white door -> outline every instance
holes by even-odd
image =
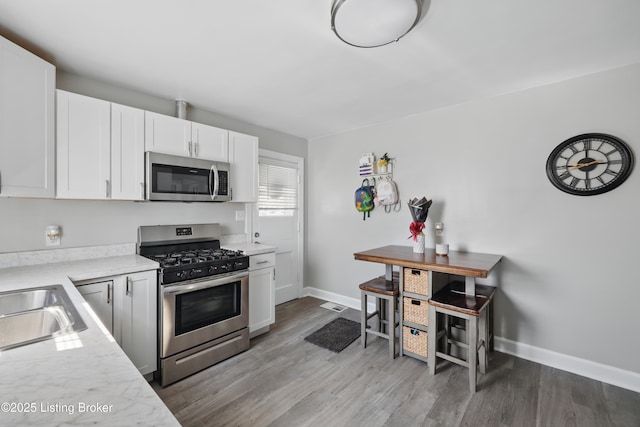
[[[303,201],[304,163],[302,158],[261,149],[259,157],[259,199],[253,213],[253,241],[261,243],[276,246],[275,281],[275,303],[280,304],[284,302],[299,298],[302,292],[303,274]]]

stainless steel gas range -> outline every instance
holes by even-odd
[[[228,358],[249,348],[248,317],[248,277],[249,257],[240,252],[221,249],[219,224],[185,225],[141,226],[138,231],[138,254],[159,262],[158,278],[159,288],[158,328],[159,334],[159,380],[163,387]]]

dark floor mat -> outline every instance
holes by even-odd
[[[327,324],[318,330],[306,337],[305,340],[309,342],[337,353],[339,353],[359,337],[361,333],[361,327],[360,323],[344,318],[337,318]]]

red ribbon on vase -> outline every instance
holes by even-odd
[[[415,221],[410,224],[409,230],[410,229],[411,234],[412,235],[407,238],[412,238],[413,236],[413,240],[417,242],[417,236],[421,233],[425,226],[423,222]]]

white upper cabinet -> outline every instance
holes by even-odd
[[[0,196],[23,197],[46,197],[53,198],[55,194],[55,133],[54,129],[55,67],[38,57],[5,39],[0,36]]]
[[[64,91],[58,89],[57,94],[57,198],[108,199],[111,193],[110,170],[110,103],[105,101]]]
[[[144,111],[139,109],[112,103],[111,108],[111,198],[122,200],[144,200],[144,133],[145,129],[144,122]]]
[[[254,136],[244,134],[232,131],[229,131],[229,161],[231,164],[231,170],[232,202],[257,202],[258,198],[258,138]]]
[[[217,161],[229,162],[229,146],[228,142],[229,138],[229,131],[227,130],[192,122],[192,128],[191,132],[192,136],[193,150],[194,157]]]
[[[145,151],[151,151],[174,155],[185,156],[190,156],[189,146],[191,134],[191,122],[173,117],[146,111],[145,112]]]
[[[186,120],[146,111],[145,116],[145,150],[168,154],[228,162],[228,131],[223,129],[192,122]]]
[[[144,200],[144,111],[98,99],[59,90],[57,96],[57,198],[88,199]]]

